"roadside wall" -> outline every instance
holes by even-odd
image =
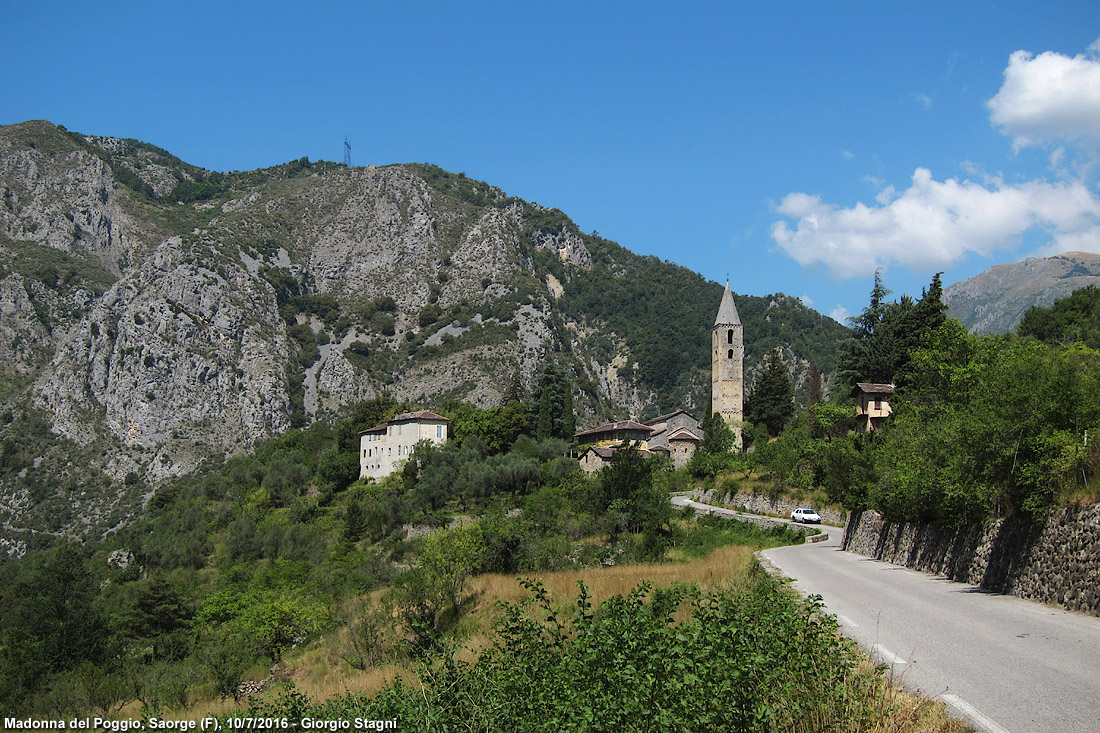
[[[793,503],[783,499],[773,499],[767,496],[742,493],[731,495],[720,494],[714,490],[695,489],[691,494],[694,499],[701,502],[736,509],[741,508],[750,513],[779,515],[788,519],[794,510],[801,507],[812,508],[805,504]],[[815,508],[824,524],[843,527],[848,519],[846,514],[830,509]]]
[[[1094,615],[1100,615],[1100,504],[1087,507],[1072,507],[1057,511],[1043,525],[1019,520],[1001,520],[949,530],[930,525],[897,524],[885,522],[875,511],[855,512],[850,515],[842,547],[847,550],[895,564],[941,575],[956,581],[969,583],[994,592],[1009,594]]]

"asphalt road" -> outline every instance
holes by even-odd
[[[905,687],[945,701],[954,712],[988,733],[1097,733],[1100,729],[1100,620],[981,589],[840,550],[844,529],[825,525],[829,538],[820,543],[770,549],[762,553],[801,593],[822,595],[827,611],[836,615],[843,632],[879,661],[889,665],[892,673]],[[729,516],[750,518],[754,516],[699,503],[678,495],[672,504]]]
[[[770,549],[762,554],[804,594],[821,594],[828,611],[836,615],[844,633],[887,665],[904,686],[941,699],[983,731],[1021,733],[1100,732],[1100,618],[1071,613],[881,562],[838,549],[844,531],[826,527],[831,537],[825,542]]]

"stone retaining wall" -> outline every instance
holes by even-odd
[[[1057,511],[1043,525],[1021,520],[1001,520],[949,530],[930,525],[910,525],[884,522],[876,512],[851,513],[842,548],[888,562],[942,575],[956,581],[969,583],[991,591],[1015,595],[1022,598],[1062,606],[1071,610],[1100,616],[1100,504],[1087,507],[1072,507]]]
[[[740,508],[751,513],[778,515],[788,519],[794,510],[801,507],[812,508],[803,503],[793,503],[784,499],[773,499],[765,495],[757,495],[746,493],[731,495],[720,494],[714,490],[697,489],[691,492],[692,497],[701,502],[736,509]],[[843,527],[847,520],[847,515],[834,509],[816,509],[824,524]]]

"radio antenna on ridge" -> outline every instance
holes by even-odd
[[[346,136],[345,135],[344,148],[344,163],[347,167],[351,168],[351,145]]]

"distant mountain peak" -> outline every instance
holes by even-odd
[[[1070,252],[1044,258],[1029,258],[1020,262],[994,266],[971,278],[952,285],[945,289],[943,300],[948,306],[948,315],[961,321],[973,334],[994,334],[1011,332],[1028,308],[1036,305],[1045,307],[1081,288],[1091,285],[1100,285],[1100,254],[1084,252]]]

